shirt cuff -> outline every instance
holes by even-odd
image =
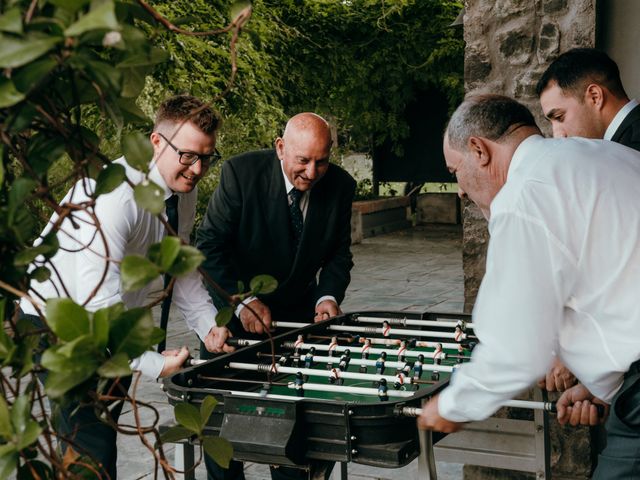
[[[254,300],[258,299],[257,298],[256,296],[251,296],[246,298],[243,302],[238,305],[235,311],[235,314],[239,319],[241,311],[245,308],[245,305],[247,305]]]
[[[204,342],[206,336],[210,333],[211,329],[217,325],[214,317],[213,321],[209,320],[205,317],[203,317],[196,320],[195,325],[191,326],[201,340]]]
[[[334,296],[328,295],[326,295],[319,298],[316,303],[316,306],[322,302],[326,300],[330,300],[336,303],[337,305],[337,302]]]
[[[165,363],[165,357],[157,352],[147,351],[140,356],[130,361],[130,365],[131,369],[140,371],[142,374],[155,380],[159,378]]]

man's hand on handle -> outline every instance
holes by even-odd
[[[577,379],[572,373],[560,360],[556,358],[552,366],[545,377],[538,382],[538,386],[550,392],[556,391],[561,392],[566,391],[577,383]]]
[[[255,299],[245,306],[240,313],[240,320],[245,331],[252,333],[259,334],[265,333],[265,330],[270,330],[271,326],[271,313],[269,308],[263,303],[259,299]],[[258,320],[261,319],[262,323]]]
[[[438,408],[438,394],[429,400],[422,408],[422,414],[418,417],[417,422],[418,428],[425,430],[433,430],[445,433],[452,433],[461,429],[463,425],[462,423],[452,422],[440,416]]]
[[[556,404],[558,422],[563,425],[568,424],[573,426],[582,425],[594,426],[604,422],[609,412],[609,406],[604,402],[593,396],[589,390],[581,384],[579,384],[565,391]],[[604,415],[599,416],[597,405],[604,405]]]
[[[161,353],[165,358],[164,366],[160,374],[160,377],[165,377],[177,372],[184,367],[182,366],[189,356],[189,351],[187,347],[183,346],[182,348],[174,350],[166,350]]]
[[[332,300],[324,300],[317,305],[315,311],[314,322],[319,322],[336,316],[342,314],[342,312],[336,302]]]
[[[235,348],[226,344],[227,339],[232,336],[228,329],[225,327],[221,327],[213,326],[204,340],[204,344],[207,350],[212,353],[226,353],[233,352]]]

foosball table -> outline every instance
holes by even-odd
[[[164,388],[170,403],[190,402],[198,405],[206,396],[213,395],[218,402],[206,428],[208,434],[224,437],[232,443],[236,460],[292,466],[303,466],[314,460],[359,463],[378,467],[397,468],[408,464],[422,453],[422,470],[427,469],[426,478],[435,478],[431,436],[418,431],[414,417],[424,401],[443,390],[457,367],[468,360],[476,342],[469,315],[431,312],[413,315],[394,312],[367,312],[346,314],[316,324],[274,323],[276,328],[271,341],[235,339],[237,350],[182,370],[164,381]],[[434,432],[433,440],[437,441],[443,436]]]

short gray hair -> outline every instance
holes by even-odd
[[[468,96],[452,115],[446,130],[448,137],[449,145],[456,150],[464,150],[470,137],[475,136],[486,138],[493,141],[506,137],[513,131],[512,126],[532,126],[537,128],[534,118],[528,108],[515,100],[506,96],[491,94],[479,94]]]

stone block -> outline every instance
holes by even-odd
[[[539,64],[545,64],[549,62],[558,55],[560,46],[560,30],[558,26],[555,22],[547,22],[542,25],[540,29],[539,36],[538,51],[537,53]]]
[[[498,35],[497,42],[500,53],[505,62],[510,65],[529,65],[534,49],[535,39],[533,33],[522,24],[517,27],[513,27],[506,31]]]
[[[543,0],[543,12],[546,14],[556,14],[561,12],[566,9],[568,4],[567,0]]]
[[[487,78],[491,74],[492,68],[491,60],[486,46],[475,46],[475,48],[468,48],[465,53],[464,72],[465,81],[467,85],[479,82],[485,82]]]

